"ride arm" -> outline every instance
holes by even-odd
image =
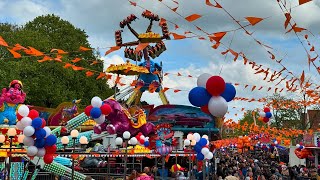
[[[146,33],[151,32],[152,27],[153,23],[153,19],[152,21],[151,19],[148,27],[146,31]]]
[[[129,25],[131,24],[127,24],[128,29],[129,29],[134,36],[138,39],[139,38],[139,34]]]

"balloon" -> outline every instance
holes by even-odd
[[[36,119],[34,118],[39,117],[39,112],[33,109],[32,111],[31,109],[29,113],[28,116],[29,117],[32,119]]]
[[[136,145],[138,142],[136,137],[132,137],[130,140],[132,145]]]
[[[40,118],[37,118],[33,119],[32,123],[32,127],[34,127],[36,129],[41,128],[42,124],[42,119]]]
[[[91,105],[90,105],[86,107],[84,111],[87,116],[90,116],[91,109],[94,107]]]
[[[24,117],[22,116],[18,113],[16,113],[17,118],[19,121]]]
[[[259,116],[263,118],[265,117],[266,113],[264,112],[259,112]]]
[[[45,148],[41,148],[39,149],[38,150],[38,151],[36,155],[39,157],[43,157],[46,153],[46,152]]]
[[[45,127],[43,128],[46,132],[45,138],[49,136],[51,133],[51,129],[49,127]]]
[[[265,117],[263,118],[263,122],[267,123],[269,120],[269,118]]]
[[[210,114],[208,107],[208,105],[204,105],[206,106],[203,106],[199,109],[203,110],[201,111],[207,114]]]
[[[270,112],[270,108],[266,107],[265,106],[264,111],[265,113]]]
[[[16,128],[20,130],[23,130],[24,128],[23,123],[22,125],[21,121],[18,121],[16,125]]]
[[[148,147],[150,145],[149,141],[145,141],[144,144],[145,147]]]
[[[29,137],[25,136],[23,140],[23,144],[26,146],[33,146],[34,144],[34,139],[31,137]]]
[[[93,107],[90,112],[90,116],[95,119],[99,118],[101,115],[102,114],[100,108],[94,107]]]
[[[143,145],[145,141],[144,139],[140,139],[139,142],[139,143]]]
[[[33,135],[35,133],[35,129],[31,126],[26,126],[23,131],[23,133],[24,135],[29,137]]]
[[[45,141],[45,145],[47,146],[51,146],[55,144],[56,144],[57,140],[56,136],[55,136],[51,134],[51,135],[48,136]]]
[[[207,81],[206,86],[207,91],[213,96],[217,96],[221,95],[224,91],[226,87],[225,81],[219,76],[214,76],[210,77]]]
[[[41,139],[45,138],[46,134],[46,131],[43,129],[39,129],[35,131],[35,135],[37,139]]]
[[[206,145],[207,143],[207,139],[203,138],[201,138],[198,143],[200,143],[198,144],[202,147]]]
[[[202,149],[202,147],[198,144],[197,143],[194,147],[194,150],[198,153],[200,153]]]
[[[42,124],[41,128],[44,128],[46,126],[46,122],[43,118],[42,120]]]
[[[25,128],[27,126],[31,126],[32,122],[32,119],[29,117],[23,117],[20,122],[21,122],[21,123]]]
[[[199,107],[207,105],[211,97],[211,96],[207,91],[205,88],[201,87],[196,87],[192,89],[189,93],[189,102],[193,105]]]
[[[199,160],[203,160],[204,159],[204,155],[202,153],[198,153],[197,156],[198,161]]]
[[[209,153],[205,155],[205,158],[209,160],[213,158],[213,154],[214,153],[210,152]]]
[[[53,158],[54,159],[52,154],[45,154],[43,158],[43,159],[46,164],[49,164],[53,162]]]
[[[202,148],[201,153],[205,156],[210,152],[208,148]]]
[[[266,112],[265,114],[267,118],[271,118],[272,116],[271,112]]]
[[[213,96],[210,100],[208,106],[208,108],[211,114],[216,117],[222,117],[226,114],[228,110],[228,106],[226,101],[223,97],[219,96]]]
[[[236,95],[236,91],[235,87],[231,84],[230,83],[226,83],[226,87],[224,91],[221,95],[224,99],[228,102],[232,101]]]
[[[91,101],[91,105],[94,107],[100,108],[102,104],[102,101],[100,97],[94,96],[96,97],[93,97]]]
[[[18,113],[22,116],[24,117],[28,116],[29,112],[29,108],[25,105],[21,105],[18,109]]]
[[[103,114],[98,118],[93,120],[98,124],[101,124],[105,122],[105,115]]]
[[[199,133],[195,133],[193,134],[193,138],[197,143],[199,141],[201,137]]]
[[[213,75],[211,75],[207,73],[203,73],[205,74],[201,74],[198,78],[197,81],[197,85],[198,87],[202,87],[206,88],[206,86],[207,80]]]
[[[53,146],[45,146],[46,152],[48,154],[54,154],[56,152],[57,148],[57,146],[55,145],[51,145]]]
[[[43,139],[37,138],[35,142],[35,146],[38,148],[43,148],[45,145],[45,140]]]
[[[111,106],[108,104],[104,104],[100,107],[102,114],[107,115],[109,115],[112,111]]]
[[[36,155],[38,151],[37,147],[33,146],[29,146],[27,149],[27,155],[30,156],[35,156]]]

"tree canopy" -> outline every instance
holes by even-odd
[[[82,99],[82,105],[90,104],[91,97],[98,96],[105,98],[109,97],[113,92],[108,86],[105,79],[97,80],[93,77],[86,77],[86,73],[63,68],[63,64],[52,61],[41,63],[37,62],[37,58],[28,56],[17,59],[9,58],[12,56],[3,46],[0,50],[0,75],[0,87],[6,87],[13,79],[17,79],[21,80],[24,86],[23,90],[27,93],[26,104],[47,107],[55,107],[62,102],[71,101],[74,99]],[[1,35],[10,45],[19,44],[26,47],[30,46],[47,53],[53,48],[61,49],[69,53],[62,58],[62,62],[70,62],[73,58],[78,57],[83,59],[76,65],[101,72],[103,69],[103,63],[98,63],[91,67],[92,60],[97,60],[92,51],[84,52],[77,52],[80,46],[91,48],[87,38],[87,34],[82,30],[73,26],[70,22],[66,21],[55,15],[46,15],[37,17],[23,26],[18,26],[6,23],[0,24]]]

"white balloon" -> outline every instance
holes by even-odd
[[[296,147],[299,148],[300,146],[300,144],[296,144]]]
[[[216,117],[222,117],[226,114],[228,110],[228,106],[226,101],[223,97],[219,96],[212,96],[208,104],[208,109],[211,114]]]
[[[213,75],[211,75],[207,73],[203,73],[205,74],[201,74],[198,78],[197,81],[197,85],[198,87],[202,87],[206,88],[206,86],[207,80]]]
[[[24,137],[23,142],[24,145],[27,146],[33,146],[34,144],[34,139],[31,137],[26,137],[28,136]]]
[[[194,139],[197,143],[201,138],[201,137],[199,133],[194,133],[193,136]]]
[[[185,147],[186,146],[190,146],[191,142],[189,139],[185,139],[184,142]]]
[[[21,120],[21,122],[24,127],[29,126],[31,126],[32,122],[32,119],[29,117],[23,117]]]
[[[45,138],[49,136],[51,133],[51,129],[49,127],[45,126],[43,129],[46,131],[46,135]]]
[[[28,116],[29,112],[29,108],[25,105],[21,105],[18,109],[18,113],[22,116],[24,117]]]
[[[29,137],[33,135],[35,133],[35,129],[31,126],[26,126],[23,131],[23,133],[24,135]]]
[[[91,105],[94,107],[96,107],[100,108],[102,104],[102,101],[100,97],[94,96],[96,97],[93,97],[91,101]]]
[[[39,148],[37,154],[35,154],[39,157],[43,157],[46,153],[46,152],[45,148]]]
[[[209,136],[208,138],[208,135],[203,135],[202,138],[204,138],[208,140]]]
[[[205,159],[208,159],[209,160],[213,158],[213,154],[214,153],[210,152],[209,153],[205,155]]]
[[[259,116],[264,118],[266,114],[264,113],[266,112],[259,112]]]
[[[205,156],[210,152],[208,148],[202,148],[201,151],[201,153]]]
[[[101,124],[105,122],[105,115],[102,114],[99,118],[93,120],[98,124]]]
[[[35,156],[36,155],[38,151],[37,147],[33,146],[29,146],[27,149],[27,155],[30,156]]]
[[[143,135],[141,135],[140,138],[141,139],[145,140],[145,136]]]
[[[132,145],[136,145],[138,142],[136,137],[132,137],[130,140],[130,144]]]
[[[125,131],[123,134],[123,138],[125,139],[129,139],[131,135],[129,131]]]
[[[19,121],[18,121],[16,125],[16,126],[19,130],[23,130],[24,128],[23,124]]]

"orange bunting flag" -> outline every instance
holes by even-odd
[[[213,35],[209,35],[210,41],[213,41],[220,42],[221,39],[225,36],[227,32],[219,32],[215,33]]]
[[[291,19],[291,14],[289,13],[285,13],[286,20],[285,21],[284,25],[285,29],[286,29]]]
[[[87,77],[93,76],[95,74],[93,72],[89,71],[87,71],[86,74]]]
[[[71,62],[76,63],[82,60],[80,59],[82,58],[74,58],[76,59],[71,60]]]
[[[166,76],[170,73],[165,73],[164,76]]]
[[[171,33],[173,36],[175,41],[176,40],[185,39],[186,37],[187,36],[177,34],[175,33]]]
[[[119,84],[120,82],[121,77],[119,76],[117,76],[115,82],[115,84]]]
[[[18,53],[8,48],[7,48],[13,56],[15,58],[21,58],[21,54]]]
[[[68,52],[66,52],[60,49],[53,49],[49,52],[51,53],[55,52],[56,50],[58,54],[68,54]]]
[[[307,30],[305,28],[297,27],[297,26],[296,22],[292,27],[291,29],[286,32],[287,33],[291,32],[292,30],[297,33],[298,32],[302,32],[303,30]]]
[[[68,68],[74,66],[72,64],[68,63],[67,63],[62,67],[64,68]]]
[[[176,23],[175,26],[175,30],[179,28],[179,27]]]
[[[100,79],[107,76],[106,75],[104,72],[100,72],[99,76],[95,79],[97,80]]]
[[[54,58],[55,61],[62,62],[61,58],[63,57],[61,55],[57,55],[57,56],[58,57]]]
[[[300,78],[300,86],[302,86],[302,84],[303,84],[305,79],[305,75],[304,71],[303,71]]]
[[[48,56],[44,56],[42,60],[38,60],[39,64],[40,63],[47,61],[52,60],[52,58]]]
[[[179,6],[178,6],[175,8],[170,9],[175,12],[176,12]]]
[[[105,56],[111,53],[112,52],[119,50],[121,47],[119,46],[113,46],[115,47],[111,47],[107,52],[106,50]]]
[[[92,49],[81,46],[79,47],[79,51],[88,51],[92,50]]]
[[[141,43],[136,47],[135,52],[135,53],[139,52],[145,49],[149,44],[150,43]]]
[[[149,85],[149,89],[148,89],[150,93],[154,93],[156,91],[157,87],[152,83]]]
[[[99,63],[100,62],[96,60],[94,61],[89,65],[94,65]]]
[[[220,46],[220,42],[217,43],[212,46],[211,47],[215,49],[216,49]]]
[[[173,0],[172,0],[174,3],[179,4],[177,1]]]
[[[8,45],[4,39],[0,36],[0,46],[3,46],[8,47]]]
[[[265,20],[263,18],[255,17],[245,17],[245,20],[246,18],[248,22],[253,26],[262,21],[263,20]]]
[[[236,57],[234,57],[234,62],[238,59],[239,53],[236,52],[231,49],[229,49],[229,52]]]
[[[254,91],[256,87],[257,86],[253,86],[251,90]]]
[[[177,93],[181,91],[182,90],[177,89],[173,91],[175,92],[173,93]]]
[[[43,56],[44,54],[36,49],[30,46],[28,46],[30,50],[29,53],[30,51],[30,55],[37,56]]]
[[[132,6],[136,6],[138,4],[135,2],[129,1]]]
[[[216,2],[216,5],[215,5],[210,2],[210,0],[206,0],[206,5],[218,8],[222,8],[221,5]]]
[[[177,76],[182,76],[178,71]]]
[[[164,93],[165,92],[171,88],[165,87],[160,91]]]
[[[19,44],[15,44],[15,46],[11,49],[14,51],[24,50],[27,49]]]
[[[193,14],[188,16],[185,18],[185,19],[190,22],[194,21],[203,16],[199,15],[200,14]]]
[[[299,0],[299,5],[305,4],[306,3],[311,1],[313,0]]]
[[[270,57],[273,61],[275,59],[275,55],[269,51],[266,51],[272,56]]]
[[[315,51],[315,49],[313,45],[312,48],[311,47],[310,51]]]
[[[72,69],[76,71],[84,70],[84,68],[82,67],[74,66],[73,64]]]

